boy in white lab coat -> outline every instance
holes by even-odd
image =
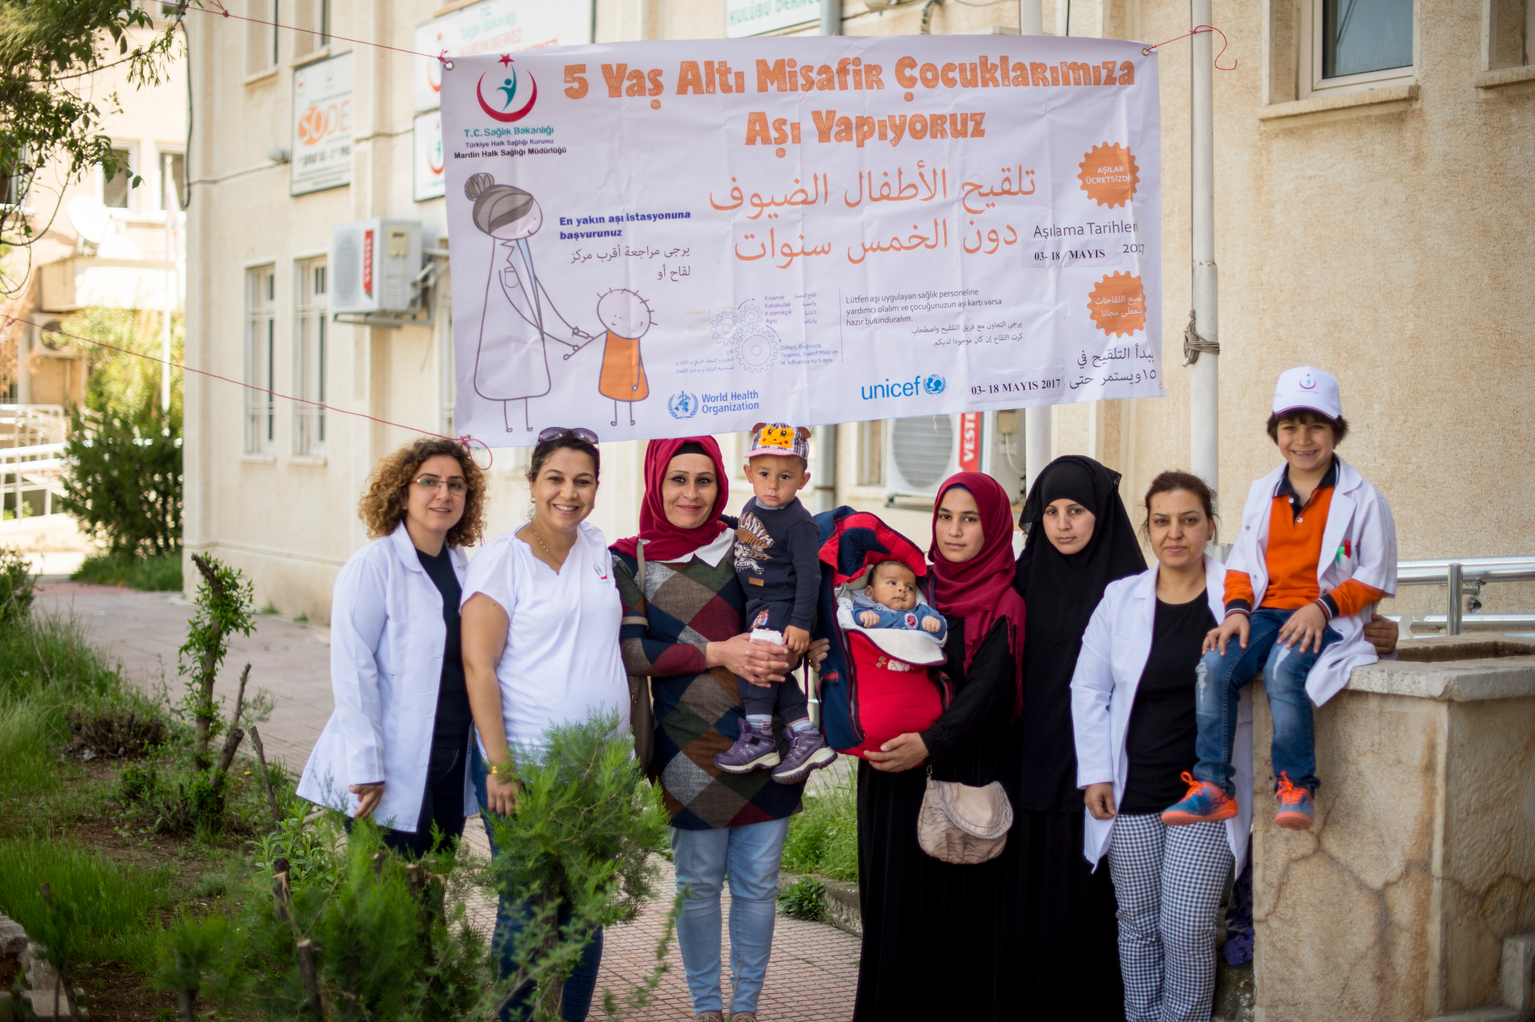
[[[1279,804],[1274,822],[1290,829],[1309,829],[1314,822],[1315,756],[1312,710],[1344,687],[1353,668],[1377,661],[1377,654],[1361,631],[1376,601],[1396,594],[1396,544],[1394,523],[1385,497],[1333,451],[1347,433],[1336,377],[1314,367],[1299,367],[1280,374],[1267,427],[1286,463],[1253,484],[1242,517],[1242,528],[1227,564],[1224,621],[1207,636],[1196,685],[1198,763],[1187,795],[1161,815],[1167,825],[1229,819],[1237,814],[1231,758],[1239,692],[1261,668],[1273,720],[1272,760]]]

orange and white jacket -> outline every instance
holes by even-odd
[[[1335,454],[1337,477],[1316,569],[1320,591],[1329,592],[1351,578],[1382,592],[1387,597],[1395,596],[1397,561],[1395,525],[1386,499],[1354,468]],[[1335,617],[1329,624],[1341,637],[1323,652],[1308,676],[1306,690],[1312,702],[1319,707],[1347,685],[1352,669],[1376,662],[1379,656],[1361,631],[1377,605],[1371,603],[1354,614]],[[1242,515],[1241,530],[1227,560],[1227,570],[1247,573],[1259,603],[1268,586],[1268,569],[1265,554],[1272,504],[1286,468],[1281,465],[1252,485]]]

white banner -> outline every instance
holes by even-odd
[[[418,53],[454,56],[509,53],[588,43],[592,40],[592,4],[585,2],[552,2],[548,0],[484,0],[418,26],[415,32],[414,48]],[[421,112],[439,108],[442,61],[419,56],[414,62],[413,93],[414,111]]]
[[[744,430],[764,419],[810,424],[1160,395],[1159,144],[1157,60],[1133,43],[1093,39],[956,37],[801,37],[607,45],[457,59],[442,81],[459,427],[493,446],[528,444],[547,425],[584,426],[611,440]]]
[[[351,166],[353,69],[351,52],[295,69],[293,73],[293,138],[290,169],[290,195],[295,196],[351,184]]]

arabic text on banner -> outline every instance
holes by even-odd
[[[606,441],[744,430],[765,419],[810,424],[1160,395],[1159,123],[1156,55],[1109,39],[949,37],[770,38],[584,46],[459,58],[443,73],[441,111],[453,283],[458,429],[496,446],[526,445],[550,424],[590,427]]]

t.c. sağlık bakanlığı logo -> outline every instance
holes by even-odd
[[[531,73],[523,72],[520,76],[509,55],[503,53],[498,60],[504,70],[499,74],[488,72],[481,75],[476,87],[477,99],[483,111],[494,120],[504,123],[511,123],[521,120],[530,113],[537,99],[537,84]]]

